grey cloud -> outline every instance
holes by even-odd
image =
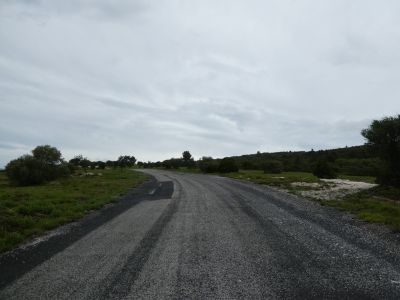
[[[221,156],[251,153],[258,151],[304,150],[360,144],[364,141],[359,133],[372,119],[398,113],[400,46],[398,36],[400,4],[396,1],[388,1],[383,4],[375,1],[248,1],[51,1],[1,1],[0,10],[0,167],[13,158],[27,152],[38,144],[51,144],[60,148],[68,159],[79,152],[93,159],[111,159],[123,153],[132,153],[142,160],[163,159],[178,155],[187,148],[197,157],[204,155]]]

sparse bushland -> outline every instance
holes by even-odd
[[[11,184],[4,172],[0,172],[0,252],[9,250],[27,239],[41,234],[45,231],[80,218],[90,211],[101,207],[107,203],[114,202],[124,193],[146,180],[146,176],[141,173],[126,169],[106,169],[101,171],[101,177],[97,171],[93,171],[95,176],[71,176],[67,178],[62,178],[41,185],[29,186],[16,186]]]
[[[113,169],[105,169],[107,163],[99,161],[93,162],[81,155],[76,156],[67,163],[63,159],[61,153],[57,148],[46,145],[38,146],[32,150],[32,154],[25,155],[8,163],[4,172],[0,172],[0,252],[5,251],[33,236],[38,235],[57,226],[74,220],[83,216],[87,211],[99,208],[105,204],[116,200],[120,194],[144,181],[147,177],[141,173],[134,172],[125,168],[134,166],[136,159],[132,156],[120,156],[117,161],[112,162]],[[88,167],[92,169],[91,173],[86,173]],[[101,170],[101,174],[94,170]],[[114,170],[118,166],[120,170]],[[78,171],[83,169],[84,173]]]

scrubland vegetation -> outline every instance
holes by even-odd
[[[59,150],[53,147],[46,145],[37,147],[30,153],[8,163],[5,171],[0,172],[0,252],[7,251],[27,239],[41,234],[60,225],[79,219],[92,210],[100,208],[106,204],[115,201],[124,193],[146,180],[146,175],[126,168],[133,166],[134,156],[122,156],[117,160],[108,164],[112,166],[106,169],[106,163],[92,162],[81,156],[77,156],[69,162],[64,161]],[[86,171],[90,168],[90,172]]]
[[[151,163],[141,163],[141,167],[160,167],[190,172],[214,173],[229,177],[277,187],[293,193],[313,188],[312,185],[301,185],[295,183],[315,183],[314,189],[329,184],[320,180],[338,178],[348,180],[372,183],[376,182],[380,186],[368,190],[358,191],[351,194],[346,194],[343,198],[331,200],[318,200],[322,204],[336,207],[350,212],[367,221],[387,224],[396,230],[400,230],[400,115],[373,121],[371,125],[360,133],[366,138],[366,145],[327,150],[268,153],[259,153],[219,159],[203,157],[189,167],[179,158],[175,158],[161,162]],[[229,168],[223,167],[229,159]]]
[[[277,187],[293,193],[314,188],[322,188],[329,185],[324,179],[329,178],[338,178],[380,184],[375,188],[345,195],[342,199],[318,200],[321,204],[333,206],[348,211],[367,221],[387,224],[400,231],[400,115],[375,121],[361,133],[366,139],[366,145],[327,150],[268,153],[261,153],[216,159],[209,157],[203,157],[196,161],[188,151],[183,151],[181,158],[173,158],[160,162],[137,162],[134,156],[124,155],[113,161],[91,161],[81,155],[76,156],[67,162],[63,159],[60,151],[48,145],[35,147],[31,153],[11,161],[0,175],[0,252],[9,249],[28,238],[65,223],[82,217],[87,211],[98,208],[109,202],[113,201],[121,194],[145,180],[145,176],[127,168],[161,168],[192,172],[212,173],[234,178]]]

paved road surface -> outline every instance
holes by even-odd
[[[302,299],[313,298],[400,299],[400,259],[399,244],[393,239],[381,238],[341,213],[268,188],[220,177],[191,174],[182,174],[164,171],[147,171],[165,185],[173,181],[173,193],[163,199],[151,198],[141,201],[89,232],[3,287],[0,293],[0,299],[250,299]],[[148,191],[149,195],[156,193],[154,189]]]

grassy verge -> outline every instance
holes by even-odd
[[[101,170],[102,176],[80,177],[76,176],[48,183],[44,185],[25,187],[17,187],[10,185],[4,173],[0,171],[0,253],[9,250],[26,240],[61,225],[78,219],[84,216],[88,211],[100,208],[107,203],[114,202],[130,188],[134,187],[143,182],[146,178],[144,174],[125,169]]]
[[[320,201],[324,205],[335,207],[341,210],[348,211],[364,221],[389,225],[394,231],[400,231],[400,189],[398,188],[378,186],[374,188],[346,196],[343,200],[329,201]]]
[[[396,232],[400,232],[400,188],[378,186],[371,189],[350,194],[339,200],[317,200],[323,205],[335,207],[341,210],[350,212],[360,219],[368,222],[386,224]],[[291,183],[296,182],[318,183],[323,184],[318,178],[309,173],[295,172],[286,172],[279,174],[265,174],[261,171],[241,171],[221,175],[233,178],[248,180],[255,183],[276,186],[287,190],[292,193],[296,194],[300,191],[314,188],[304,186],[292,186]],[[354,181],[358,181],[370,183],[374,183],[376,178],[365,176],[354,176],[342,175],[338,178]]]
[[[356,181],[370,183],[375,183],[376,179],[375,177],[369,176],[362,176],[344,175],[339,175],[338,177],[339,179],[343,179],[352,181]]]
[[[274,186],[290,190],[294,188],[290,184],[294,182],[299,182],[316,183],[321,181],[317,177],[310,173],[302,172],[285,172],[278,174],[266,174],[262,171],[258,170],[240,170],[239,172],[220,174],[223,176],[250,181],[254,183]]]
[[[348,211],[364,221],[385,224],[392,228],[395,231],[400,231],[400,188],[386,187],[378,186],[374,188],[350,194],[339,200],[318,200],[311,198],[309,200],[315,200],[324,205],[334,207],[344,211]],[[278,187],[299,195],[301,191],[317,189],[315,187],[309,186],[294,186],[290,184],[294,182],[317,183],[324,187],[325,183],[310,173],[300,172],[284,172],[280,174],[266,174],[262,171],[256,170],[240,170],[239,172],[220,174],[219,175],[237,179],[246,180],[255,183]],[[375,183],[375,177],[359,176],[339,175],[339,179],[343,179],[371,183]],[[180,169],[181,172],[199,173],[199,169]]]
[[[339,200],[317,200],[320,204],[337,208],[341,210],[350,212],[360,219],[368,222],[379,223],[387,225],[395,231],[400,231],[400,188],[378,186],[371,189],[358,192],[348,195]],[[294,194],[300,194],[300,191],[316,189],[309,186],[294,186],[290,184],[294,182],[318,183],[324,186],[324,183],[310,173],[298,172],[284,172],[280,174],[266,174],[262,171],[254,170],[240,170],[239,172],[220,174],[219,175],[237,179],[250,181],[254,183],[267,185],[282,188]],[[366,176],[358,176],[340,175],[339,178],[353,181],[357,181],[369,183],[375,183],[375,178]],[[193,172],[193,168],[189,170],[179,170],[185,172]],[[197,174],[200,171],[196,170]],[[309,200],[316,200],[311,198]]]

